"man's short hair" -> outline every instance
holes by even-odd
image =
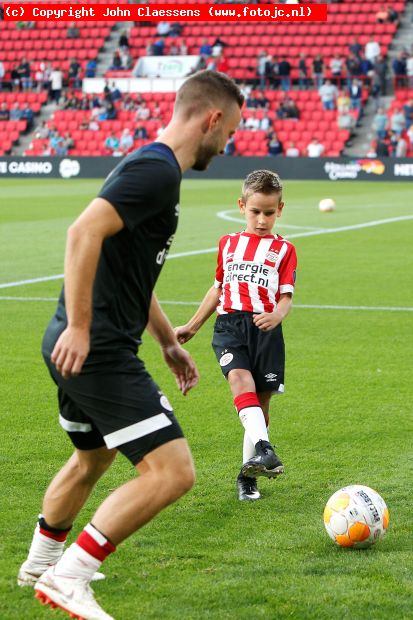
[[[188,118],[211,105],[218,105],[227,102],[233,101],[241,108],[244,102],[244,97],[239,88],[233,80],[224,73],[208,70],[204,70],[196,73],[185,81],[178,91],[176,98],[174,111],[183,111]]]
[[[249,174],[244,181],[242,188],[242,200],[245,202],[251,194],[256,193],[268,194],[277,193],[279,194],[281,200],[283,188],[280,178],[277,173],[267,170],[256,170]]]

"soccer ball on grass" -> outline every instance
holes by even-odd
[[[389,511],[382,497],[375,491],[367,486],[357,485],[352,485],[340,489],[330,497],[324,510],[324,523],[328,534],[335,543],[342,547],[367,548],[374,544],[384,536],[389,524]]]
[[[319,201],[319,210],[322,212],[331,212],[335,210],[336,206],[335,201],[330,198],[326,198]]]

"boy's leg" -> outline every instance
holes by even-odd
[[[97,604],[89,587],[89,582],[105,558],[115,550],[115,546],[141,527],[168,505],[174,502],[192,487],[195,477],[191,454],[185,438],[179,438],[164,444],[147,454],[136,467],[141,475],[122,486],[109,496],[98,509],[91,523],[87,525],[74,544],[67,549],[60,561],[41,577],[35,587],[37,597],[43,602],[59,606],[82,617],[95,617],[104,620],[110,618]]]

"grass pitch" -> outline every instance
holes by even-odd
[[[295,306],[284,325],[287,353],[286,395],[272,401],[271,437],[287,469],[280,481],[260,481],[263,500],[248,504],[237,501],[234,482],[241,463],[242,431],[211,348],[212,319],[188,346],[200,368],[201,384],[185,398],[179,395],[151,337],[145,336],[140,355],[173,404],[193,450],[199,478],[194,490],[123,544],[104,566],[107,580],[94,586],[99,601],[117,620],[238,619],[257,618],[309,620],[368,618],[388,620],[413,618],[412,552],[411,533],[412,423],[411,359],[413,323],[412,271],[413,189],[406,183],[285,182],[285,209],[277,230],[296,244],[299,262]],[[3,492],[0,547],[0,620],[57,618],[65,615],[42,608],[29,590],[16,587],[16,573],[27,552],[43,493],[52,475],[72,452],[70,443],[58,425],[54,387],[44,368],[39,351],[43,331],[53,311],[61,280],[21,283],[62,273],[66,228],[101,187],[98,181],[1,180],[0,209],[0,284],[21,284],[0,288],[1,380],[1,476]],[[214,278],[215,253],[187,254],[215,247],[221,234],[243,229],[236,207],[241,181],[185,181],[182,188],[180,228],[156,289],[173,324],[186,322]],[[369,550],[352,551],[335,547],[325,533],[321,515],[326,501],[339,487],[357,482],[377,489],[390,508],[390,528],[384,540]],[[109,473],[102,479],[74,527],[72,539],[93,514],[97,505],[111,490],[134,474],[128,462],[120,456]],[[322,215],[317,208],[319,198],[334,197],[337,212]]]

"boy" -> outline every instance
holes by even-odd
[[[209,290],[197,311],[187,324],[174,330],[181,345],[192,338],[214,311],[218,312],[212,344],[223,374],[227,378],[241,422],[245,430],[243,448],[243,465],[237,479],[238,499],[253,501],[260,498],[256,480],[257,475],[273,478],[284,472],[284,466],[270,445],[268,435],[269,405],[272,394],[284,392],[284,345],[281,323],[291,309],[297,260],[294,246],[278,235],[271,233],[277,218],[281,216],[284,205],[282,198],[282,184],[277,174],[266,170],[257,170],[248,175],[243,185],[242,196],[238,202],[240,211],[246,218],[246,228],[243,232],[225,235],[220,239],[215,283]]]

